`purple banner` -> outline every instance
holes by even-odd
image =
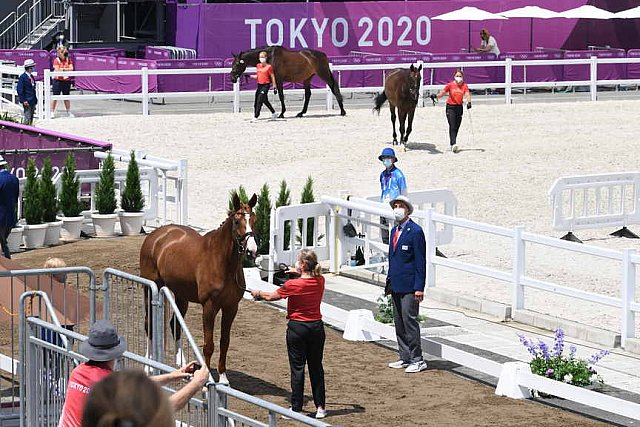
[[[593,56],[600,58],[622,58],[626,57],[625,52],[620,50],[595,50],[591,51],[568,51],[564,53],[564,59],[580,59],[589,58]],[[626,75],[626,69],[625,64],[598,64],[597,79],[623,79]],[[564,79],[569,81],[574,80],[589,80],[590,76],[590,64],[583,65],[564,65]]]
[[[640,62],[635,64],[627,64],[627,77],[630,79],[640,79]],[[640,58],[640,49],[632,49],[627,52],[627,57],[632,58]]]
[[[76,159],[76,166],[78,170],[97,169],[100,163],[94,156],[93,151],[106,151],[111,150],[111,144],[65,134],[40,128],[31,127],[9,122],[0,121],[0,151],[9,164],[9,169],[20,178],[24,177],[28,159],[34,158],[38,169],[42,167],[43,160],[47,157],[51,158],[55,173],[59,172],[62,168],[66,157],[69,152],[64,149],[86,147],[95,150],[91,151],[73,151]],[[60,151],[54,152],[25,154],[12,152],[10,150],[38,149],[59,147]]]
[[[223,90],[231,90],[231,85],[228,74],[198,74],[186,75],[182,74],[180,75],[162,75],[158,76],[158,92],[200,92],[214,90],[218,91]],[[224,60],[219,58],[213,58],[209,59],[177,60],[159,60],[155,62],[158,69],[192,69],[215,68],[220,68],[224,66]],[[228,80],[228,84],[223,83]]]
[[[142,80],[140,76],[119,76],[118,81],[119,82],[118,93],[140,93],[142,90]],[[117,58],[118,70],[139,70],[146,66],[149,69],[155,69],[156,65],[155,61],[144,60],[123,58]],[[149,92],[157,92],[157,75],[149,75],[148,80],[148,88]]]
[[[516,66],[512,67],[512,82],[537,82],[558,81],[563,79],[563,66],[538,65],[536,66],[522,66]],[[510,58],[516,60],[541,60],[564,59],[564,52],[511,52],[500,55],[500,59]]]
[[[43,80],[44,76],[44,69],[50,69],[51,65],[51,60],[49,56],[49,52],[44,50],[0,50],[0,59],[14,61],[18,67],[22,65],[26,59],[33,59],[35,63],[34,71],[37,73],[36,80]]]
[[[75,87],[78,89],[98,92],[117,93],[119,85],[118,83],[120,76],[115,75],[111,76],[79,76],[75,78]],[[75,54],[74,69],[80,71],[111,70],[117,70],[117,58],[106,56],[79,54]]]
[[[151,47],[147,46],[144,53],[144,59],[151,60],[161,60],[170,59],[170,54],[167,49]]]

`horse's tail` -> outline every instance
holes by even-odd
[[[380,113],[380,109],[382,106],[387,100],[388,99],[386,94],[384,90],[383,91],[383,92],[377,95],[374,100],[375,104],[374,110],[379,113]]]

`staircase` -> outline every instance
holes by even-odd
[[[53,35],[56,32],[63,28],[65,19],[56,17],[51,17],[44,21],[30,33],[27,36],[17,47],[17,49],[24,49],[41,48],[49,42],[47,36]]]
[[[64,27],[65,16],[70,3],[69,0],[24,0],[18,7],[0,22],[0,48],[5,49],[22,49],[41,48],[48,43],[46,37]]]

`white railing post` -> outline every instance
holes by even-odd
[[[436,275],[435,264],[433,263],[436,252],[436,228],[432,217],[434,210],[433,208],[427,208],[426,227],[426,273],[427,277],[426,284],[428,288],[433,288],[436,284]]]
[[[328,112],[332,111],[333,107],[333,95],[331,89],[327,84],[326,86],[326,108]],[[332,69],[333,67],[332,63],[329,63],[330,73],[333,73]]]
[[[597,101],[597,57],[593,55],[590,59],[590,87],[591,101]]]
[[[636,274],[635,264],[631,261],[631,256],[636,253],[634,249],[624,249],[622,266],[623,270],[622,287],[621,293],[622,297],[622,314],[621,337],[621,344],[624,349],[626,339],[635,337],[635,312],[631,309],[631,305],[635,300]]]
[[[507,105],[512,104],[512,58],[506,58],[505,63],[505,101]]]
[[[277,241],[276,240],[279,233],[276,232],[276,208],[272,206],[270,214],[269,240],[269,255],[268,278],[268,283],[273,284],[274,268]]]
[[[179,224],[184,225],[188,225],[189,218],[188,217],[188,161],[183,159],[184,160],[180,160],[179,171],[180,178],[178,181],[178,187],[179,185],[178,193],[180,201],[179,208]]]
[[[143,66],[141,70],[142,86],[142,114],[145,116],[149,115],[149,101],[148,68]]]
[[[37,97],[41,101],[37,103],[36,110],[36,115],[41,119],[45,118],[44,117],[44,103],[46,103],[46,100],[44,94],[44,87],[43,82],[36,82],[36,89]]]
[[[238,79],[233,85],[233,112],[236,113],[240,113],[240,82]]]
[[[52,119],[51,110],[51,85],[50,70],[45,68],[44,73],[44,78],[43,82],[44,86],[44,113],[45,119]]]
[[[338,254],[339,241],[338,240],[338,228],[339,220],[334,207],[331,207],[330,214],[330,223],[328,243],[329,247],[330,271],[332,273],[338,273],[339,269],[339,263],[340,258]]]
[[[420,81],[419,92],[419,103],[420,107],[425,107],[424,85],[424,63],[422,60],[418,61],[418,68],[422,67],[420,73],[420,77],[421,77]]]
[[[521,282],[521,278],[525,275],[525,243],[522,238],[522,234],[524,230],[524,226],[519,226],[514,228],[513,251],[513,259],[512,263],[513,267],[513,278],[512,301],[512,309],[516,310],[516,309],[520,310],[524,309],[524,287]]]

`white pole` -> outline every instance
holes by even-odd
[[[426,228],[426,271],[427,277],[426,284],[428,288],[432,288],[436,286],[436,268],[434,263],[433,263],[436,252],[436,228],[432,217],[433,217],[434,208],[427,209]]]
[[[333,100],[332,93],[330,88],[327,84],[326,87],[326,107],[327,111],[331,111],[333,108]],[[332,73],[332,63],[329,63],[330,73]]]
[[[634,249],[624,249],[622,266],[623,270],[622,291],[622,311],[621,340],[621,344],[624,349],[626,339],[635,337],[635,312],[631,309],[631,305],[635,300],[636,274],[635,264],[631,260],[631,256],[636,253]]]
[[[505,63],[505,101],[507,105],[512,104],[512,58],[506,58]]]
[[[420,84],[419,91],[419,106],[421,107],[425,107],[424,86],[424,68],[421,68],[420,74],[421,74]],[[418,60],[418,67],[424,67],[424,63],[421,59],[419,62]]]
[[[148,78],[148,67],[143,67],[141,71],[142,85],[142,113],[145,117],[149,115],[149,101]]]
[[[36,82],[36,91],[39,101],[36,107],[36,115],[41,119],[45,118],[44,117],[44,105],[42,104],[46,103],[46,100],[44,94],[44,87],[43,82]]]
[[[233,100],[233,112],[236,113],[240,113],[240,82],[238,79],[233,85],[233,93],[234,91]]]
[[[268,277],[268,283],[273,284],[274,269],[276,248],[276,241],[278,233],[276,233],[276,208],[272,206],[270,214],[269,247],[269,251],[268,258],[269,256]]]
[[[597,101],[597,57],[593,56],[589,59],[591,60],[590,65],[590,87],[591,101]]]
[[[44,86],[44,119],[52,119],[51,108],[51,85],[50,70],[45,68],[44,73],[44,78],[43,82]]]
[[[513,255],[513,261],[512,259],[513,271],[512,308],[520,310],[524,308],[524,288],[521,283],[521,277],[523,277],[525,273],[525,243],[521,236],[524,231],[524,226],[519,226],[514,228]]]
[[[180,201],[180,225],[188,225],[189,218],[188,215],[188,165],[187,160],[180,160],[180,164],[179,168],[180,174],[180,178],[178,182],[179,187]]]
[[[121,41],[121,9],[120,0],[116,0],[116,15],[117,20],[116,27],[116,41],[119,42]]]

